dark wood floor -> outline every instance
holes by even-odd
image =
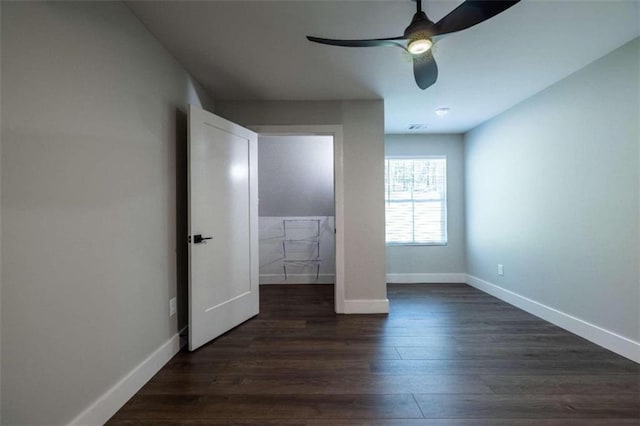
[[[193,353],[180,352],[111,419],[109,424],[336,425],[640,425],[640,366],[464,284],[389,285],[390,315],[334,315],[332,285],[261,286],[260,315]]]

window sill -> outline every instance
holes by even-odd
[[[447,246],[448,244],[447,242],[441,243],[409,243],[389,242],[384,243],[388,246]]]

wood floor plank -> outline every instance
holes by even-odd
[[[278,347],[271,344],[263,346],[235,347],[209,347],[199,355],[199,360],[208,360],[212,361],[219,360],[253,360],[257,359],[266,360],[318,360],[317,346],[303,345],[298,345],[294,347],[283,345]],[[361,345],[350,345],[342,347],[322,347],[322,356],[323,360],[359,360],[382,359],[400,359],[400,355],[394,346]]]
[[[422,418],[421,412],[411,394],[377,395],[336,394],[332,395],[217,395],[195,396],[173,395],[137,395],[116,417],[139,419],[149,416],[169,420],[179,420],[184,418],[201,419],[214,419],[218,418],[233,419],[250,417],[254,419],[270,419],[289,418],[293,419],[316,418],[344,419],[355,418],[369,418],[373,419],[390,418]]]
[[[428,419],[378,420],[374,421],[370,420],[353,420],[347,421],[337,420],[306,420],[306,426],[638,426],[638,419],[634,418],[626,419],[621,419],[617,418],[614,422],[610,419],[535,419],[517,418],[501,419],[493,418],[489,419],[483,418],[474,418],[470,419]]]
[[[369,372],[369,363],[365,360],[323,359],[318,358],[312,359],[298,359],[294,360],[286,359],[265,359],[257,358],[245,360],[230,359],[213,361],[208,359],[199,360],[195,358],[183,358],[176,360],[172,360],[165,368],[178,371],[201,371],[218,375],[225,374],[235,375],[262,374],[274,373],[283,375],[310,374],[338,375],[357,372]]]
[[[603,349],[591,347],[555,347],[551,345],[538,346],[518,345],[505,345],[477,346],[455,344],[447,346],[415,347],[396,347],[402,359],[409,360],[452,359],[496,359],[529,360],[574,360],[619,361],[621,357]]]
[[[233,376],[221,376],[200,381],[182,378],[178,375],[150,381],[139,393],[143,394],[174,394],[178,388],[180,394],[200,395],[211,394],[230,395],[234,394],[281,395],[320,394],[387,394],[432,393],[460,394],[473,393],[493,393],[492,389],[478,376],[440,376],[396,375],[390,376],[370,374],[354,374],[335,376],[318,375],[314,376],[309,375],[290,377],[273,374],[267,375]]]
[[[262,286],[260,290],[260,314],[194,352],[181,351],[108,421],[113,425],[254,425],[313,426],[365,425],[370,426],[452,425],[599,426],[640,424],[640,366],[557,327],[464,284],[389,285],[390,315],[336,315],[333,311],[333,287],[329,285]]]
[[[152,418],[144,420],[111,420],[110,425],[135,426],[149,425],[162,426],[197,425],[228,426],[368,426],[638,426],[638,419],[617,419],[613,422],[609,419],[510,419],[386,419],[382,420],[364,419],[351,419],[347,420],[337,419],[324,420],[320,419],[216,419],[197,420],[188,419],[173,421],[156,418]]]
[[[549,376],[539,375],[517,376],[508,376],[498,375],[482,376],[482,380],[497,394],[572,394],[595,395],[609,395],[628,394],[640,396],[640,377],[632,374],[612,375],[584,375],[565,375]]]
[[[305,426],[309,423],[303,419],[231,419],[227,418],[221,419],[191,419],[169,420],[161,418],[153,418],[145,417],[144,420],[126,419],[120,420],[116,418],[110,420],[108,424],[113,425],[130,426],[175,426],[190,425],[225,426]]]
[[[640,400],[634,395],[599,395],[595,396],[587,395],[502,395],[480,394],[458,395],[453,399],[448,395],[416,394],[415,397],[423,413],[425,418],[532,418],[607,418],[611,419],[622,418],[633,418],[640,419]]]
[[[439,359],[417,360],[378,360],[370,362],[371,372],[381,374],[438,374],[505,375],[567,375],[600,374],[606,375],[613,374],[638,374],[637,368],[629,364],[608,360],[601,361],[576,359],[572,360],[564,360],[550,359],[546,360],[512,359]]]

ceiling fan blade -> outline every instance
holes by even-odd
[[[424,54],[419,56],[414,56],[413,59],[414,74],[417,85],[423,90],[431,86],[436,82],[438,75],[438,68],[435,60],[432,54],[431,49]]]
[[[454,32],[466,29],[480,23],[497,15],[516,4],[521,0],[467,0],[434,25],[434,35],[440,35]]]
[[[378,39],[356,40],[341,40],[320,38],[311,36],[307,36],[307,39],[312,42],[334,46],[355,47],[368,47],[391,46],[405,48],[404,44],[405,38],[401,36],[399,37]]]

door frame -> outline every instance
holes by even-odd
[[[333,166],[334,176],[334,214],[335,236],[335,276],[334,280],[335,312],[340,314],[344,312],[345,290],[344,272],[345,264],[344,253],[344,182],[343,159],[343,125],[258,125],[260,126],[246,126],[261,136],[311,136],[316,135],[333,136],[334,162]]]

